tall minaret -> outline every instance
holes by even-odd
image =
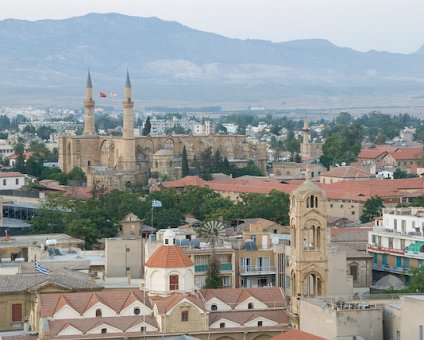
[[[310,141],[309,143],[310,130],[308,124],[307,117],[305,117],[304,120],[304,125],[302,130],[303,132],[303,141],[300,146],[300,151],[303,156],[310,156],[310,145],[309,147]]]
[[[83,135],[88,136],[92,136],[96,135],[94,117],[94,109],[95,103],[92,98],[92,85],[90,72],[88,70],[88,77],[87,75],[85,102],[84,100],[85,109],[85,113],[84,128]]]
[[[133,113],[132,111],[134,103],[131,99],[131,85],[128,71],[127,70],[126,81],[124,91],[124,95],[123,108],[124,112],[123,121],[123,170],[135,170],[135,143],[134,132]]]

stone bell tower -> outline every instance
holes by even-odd
[[[93,94],[91,76],[89,71],[88,73],[86,85],[85,96],[85,98],[84,102],[85,108],[84,129],[83,134],[85,136],[95,136],[96,134],[95,128],[94,109],[95,103],[92,98]]]
[[[302,156],[311,156],[311,148],[309,139],[310,137],[310,129],[309,129],[307,117],[305,117],[304,120],[304,125],[302,130],[303,136],[303,140],[300,146],[300,152]]]
[[[292,313],[298,314],[299,302],[299,298],[316,297],[325,297],[327,292],[328,272],[327,241],[327,227],[326,200],[324,192],[316,185],[311,182],[308,175],[307,180],[294,191],[291,196],[290,217],[291,245],[290,266],[289,266],[291,281],[291,296],[290,305]]]
[[[134,171],[136,167],[135,152],[134,124],[133,119],[133,108],[134,104],[131,98],[131,85],[128,70],[127,72],[124,93],[123,109],[124,113],[123,118],[123,138],[122,136],[123,144],[123,158],[122,160],[123,170]]]

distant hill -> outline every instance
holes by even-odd
[[[419,97],[424,95],[424,49],[408,55],[372,51],[365,53],[336,46],[325,40],[302,40],[278,43],[260,40],[247,40],[233,39],[192,29],[175,22],[164,21],[157,18],[130,17],[118,14],[91,14],[64,20],[43,20],[34,22],[10,19],[0,22],[0,104],[55,104],[65,106],[81,104],[87,68],[91,69],[95,91],[114,91],[121,94],[127,66],[132,79],[134,100],[139,108],[150,105],[172,105],[177,106],[214,105],[246,107],[250,105],[258,105],[278,107],[302,105],[323,107],[347,105],[422,105],[424,101]],[[118,99],[108,99],[104,101],[109,105],[119,105]]]

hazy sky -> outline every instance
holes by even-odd
[[[339,46],[346,46],[362,51],[367,51],[371,49],[405,53],[413,52],[424,44],[424,0],[419,0],[0,0],[0,19],[15,18],[30,20],[64,18],[83,15],[92,12],[116,12],[136,16],[150,17],[155,16],[165,20],[173,20],[194,28],[236,38],[253,38],[271,40],[276,42],[298,39],[320,38],[327,39]]]

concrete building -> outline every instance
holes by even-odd
[[[105,274],[107,278],[124,277],[139,279],[144,277],[144,240],[141,238],[132,238],[111,238],[105,239],[105,255],[106,259],[105,264]]]
[[[24,174],[17,172],[0,172],[0,190],[17,190],[23,187],[24,185],[28,184],[28,176]]]
[[[383,308],[372,305],[360,303],[339,302],[330,300],[320,299],[302,299],[299,301],[300,317],[300,330],[331,340],[350,339],[383,340],[383,312]]]
[[[383,210],[383,215],[382,219],[376,219],[374,229],[369,233],[369,240],[368,251],[373,257],[373,273],[376,280],[389,273],[408,281],[408,277],[411,273],[411,269],[421,267],[424,262],[424,208],[417,207],[417,208],[412,207],[410,208],[387,208]]]
[[[404,296],[401,296],[399,301],[389,303],[384,305],[384,339],[389,340],[413,339],[424,340],[424,319],[422,315],[422,311],[424,307],[424,297],[421,295],[408,295]]]

